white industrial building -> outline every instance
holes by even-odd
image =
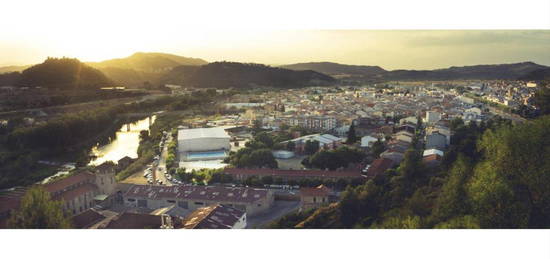
[[[223,159],[231,147],[230,144],[230,137],[226,131],[222,128],[216,128],[205,128],[183,129],[178,130],[178,150],[181,160],[187,161],[198,160],[202,160]]]
[[[429,124],[433,124],[441,120],[441,113],[433,111],[430,111],[426,112],[426,123]]]

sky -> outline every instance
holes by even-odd
[[[311,29],[306,19],[305,26],[292,27],[282,14],[275,23],[265,26],[254,25],[262,18],[261,14],[252,12],[239,15],[224,12],[225,7],[230,8],[229,1],[217,2],[217,8],[213,9],[207,5],[195,7],[209,10],[206,12],[196,12],[188,6],[188,2],[159,0],[154,2],[143,1],[64,1],[60,0],[42,1],[21,0],[7,2],[2,5],[0,44],[0,66],[32,64],[41,62],[47,57],[74,57],[84,61],[97,61],[128,56],[136,52],[165,52],[190,57],[201,58],[211,62],[224,60],[228,61],[262,63],[276,65],[304,62],[326,61],[358,65],[377,65],[387,69],[432,69],[467,65],[509,63],[528,61],[550,66],[550,30],[356,30],[329,30]],[[289,17],[297,16],[291,10],[286,10]],[[274,5],[265,8],[281,8]],[[255,5],[254,1],[247,4]]]

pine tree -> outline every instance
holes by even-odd
[[[349,129],[347,137],[347,144],[352,144],[356,142],[357,141],[357,137],[355,132],[355,128],[353,124],[352,124]]]

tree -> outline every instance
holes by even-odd
[[[305,142],[304,151],[305,153],[309,155],[311,155],[318,151],[320,147],[320,145],[319,141],[315,140],[308,140]]]
[[[355,128],[354,124],[352,123],[350,127],[348,132],[347,139],[346,143],[348,144],[352,144],[356,142],[358,140],[356,135]]]
[[[534,105],[541,111],[541,115],[545,115],[550,114],[550,87],[548,86],[541,86],[541,87],[535,94],[533,101],[534,101]]]
[[[8,222],[8,226],[11,228],[36,229],[48,229],[71,228],[71,223],[69,218],[64,214],[61,201],[52,201],[49,193],[45,191],[42,187],[35,186],[28,189],[21,201],[20,208],[11,217]]]
[[[371,149],[372,155],[377,158],[379,158],[380,154],[385,151],[385,147],[383,143],[379,138],[377,141],[373,143],[373,145]]]
[[[149,135],[149,131],[147,130],[142,130],[141,132],[140,130],[139,138],[140,142],[147,141],[149,141],[150,137]]]
[[[293,151],[295,150],[295,146],[296,146],[294,142],[292,141],[288,141],[286,147],[287,150],[289,151]]]

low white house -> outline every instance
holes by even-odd
[[[365,148],[367,147],[371,147],[378,139],[369,135],[368,135],[361,138],[361,147]]]

